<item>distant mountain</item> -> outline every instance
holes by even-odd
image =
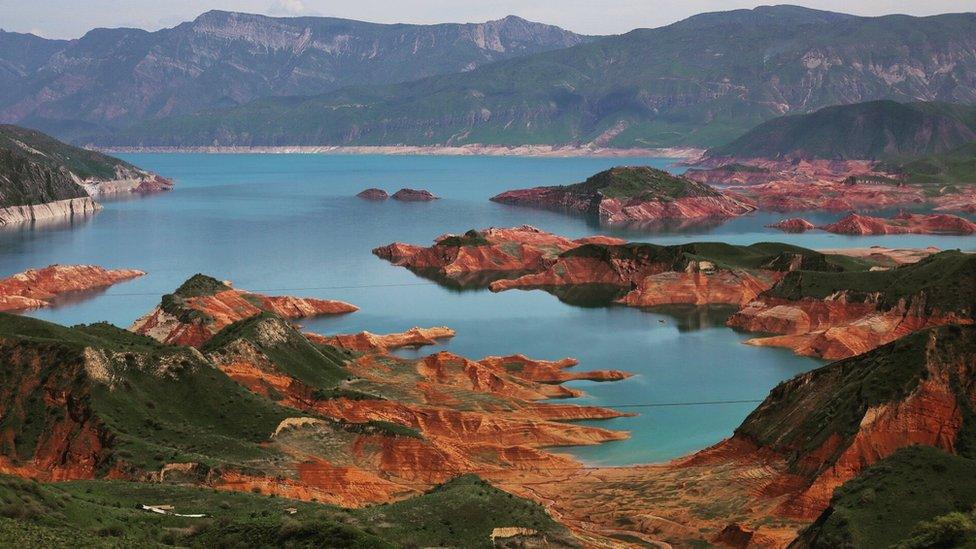
[[[887,100],[828,107],[809,114],[780,117],[764,123],[726,145],[709,150],[707,156],[746,158],[785,158],[874,159],[906,157],[944,153],[976,140],[976,106],[953,105],[934,102],[899,103]]]
[[[553,26],[534,23],[513,16],[480,24],[388,25],[321,17],[277,18],[249,14],[213,11],[173,28],[152,32],[136,29],[95,29],[76,41],[47,40],[31,35],[0,32],[0,120],[34,125],[58,133],[94,130],[92,124],[116,126],[158,116],[187,113],[209,108],[234,106],[265,96],[324,93],[344,86],[388,84],[444,73],[467,71],[489,62],[578,44],[590,39]]]
[[[101,144],[148,146],[225,145],[414,144],[593,144],[603,146],[720,146],[767,119],[786,114],[811,112],[825,106],[881,99],[976,102],[976,13],[952,14],[921,18],[901,16],[866,18],[789,6],[777,6],[699,15],[662,28],[637,30],[573,47],[490,64],[465,73],[444,75],[392,86],[349,88],[309,98],[266,98],[241,107],[173,117],[98,139]]]

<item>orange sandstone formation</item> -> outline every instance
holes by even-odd
[[[560,253],[584,244],[596,242],[611,243],[623,243],[621,240],[605,237],[592,237],[576,240],[571,240],[548,233],[527,225],[513,228],[490,228],[479,231],[469,231],[463,235],[444,235],[436,239],[433,246],[426,248],[408,244],[396,243],[373,250],[374,254],[395,264],[420,271],[430,270],[448,278],[462,278],[466,275],[481,273],[510,273],[517,274],[540,270]]]
[[[62,294],[101,288],[144,275],[142,271],[127,269],[108,270],[101,267],[88,265],[53,265],[39,270],[31,269],[0,280],[0,311],[12,311],[45,307],[50,305],[52,300]]]
[[[295,319],[321,315],[344,314],[359,310],[355,306],[339,301],[281,296],[265,296],[231,288],[228,284],[197,274],[174,293],[163,297],[161,305],[135,321],[129,329],[134,332],[149,336],[163,343],[178,345],[200,346],[225,327],[240,320],[255,316],[263,312],[270,312],[285,318]]]
[[[868,216],[852,213],[843,219],[820,228],[826,231],[840,234],[857,235],[914,234],[952,234],[963,235],[976,233],[976,224],[964,218],[953,215],[943,214],[920,215],[903,212],[889,219]]]
[[[928,256],[920,261],[891,269],[857,273],[792,273],[730,317],[729,326],[749,331],[779,335],[748,340],[752,345],[789,347],[799,354],[835,359],[848,357],[865,352],[913,332],[932,326],[973,323],[976,307],[973,299],[976,280],[976,256],[950,251]]]
[[[806,220],[801,218],[792,218],[788,219],[782,220],[774,224],[768,225],[766,226],[770,228],[775,228],[788,233],[801,233],[816,228],[813,224]]]
[[[405,332],[382,335],[373,334],[367,331],[356,334],[340,334],[332,336],[323,336],[316,334],[306,334],[309,339],[317,343],[330,345],[338,348],[356,351],[373,351],[384,352],[406,347],[418,347],[434,345],[440,340],[454,337],[455,330],[445,327],[421,328],[415,327]]]

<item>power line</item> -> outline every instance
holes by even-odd
[[[247,293],[253,293],[293,291],[329,290],[364,289],[421,286],[437,286],[438,284],[431,282],[424,283],[404,283],[382,284],[359,285],[337,286],[304,287],[284,288],[272,288],[258,289],[238,290]],[[107,293],[108,292],[92,297],[95,298],[122,296],[152,296],[159,297],[173,292],[169,290],[164,291],[128,292]]]

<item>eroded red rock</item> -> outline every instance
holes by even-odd
[[[776,229],[790,233],[800,233],[817,228],[813,224],[806,220],[801,218],[791,218],[782,220],[774,224],[767,225],[767,227]]]
[[[826,231],[839,234],[858,235],[916,234],[947,234],[966,235],[976,233],[976,224],[964,218],[948,214],[932,214],[926,215],[903,212],[891,218],[874,217],[852,213],[846,217],[834,223],[820,227]]]
[[[105,269],[99,266],[85,265],[52,265],[42,269],[31,269],[0,280],[0,311],[12,311],[39,308],[49,306],[52,299],[63,294],[103,288],[124,281],[143,276],[145,272],[129,269]]]

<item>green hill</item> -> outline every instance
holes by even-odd
[[[943,153],[927,155],[904,162],[885,162],[880,168],[900,175],[903,180],[915,184],[971,184],[976,183],[976,141],[972,141],[961,146]]]
[[[280,547],[301,548],[324,547],[347,548],[423,547],[492,547],[489,536],[494,528],[515,526],[537,530],[553,548],[578,546],[566,528],[555,522],[540,505],[506,494],[474,476],[461,476],[418,496],[396,503],[351,510],[320,504],[245,493],[226,492],[165,484],[150,484],[116,481],[81,481],[47,484],[0,475],[0,545],[30,548],[63,547]],[[177,514],[206,514],[202,519],[155,514],[138,508],[142,504],[173,505]]]
[[[956,451],[965,457],[976,457],[976,410],[968,400],[968,389],[973,383],[971,370],[957,368],[956,364],[970,364],[976,356],[976,330],[971,326],[944,326],[916,332],[863,354],[832,363],[784,382],[773,389],[768,396],[735,431],[735,436],[752,441],[762,447],[788,457],[791,466],[797,474],[812,478],[833,465],[863,427],[861,423],[868,409],[900,402],[915,391],[921,382],[936,376],[944,376],[944,384],[951,387],[964,419],[956,434]],[[825,449],[830,453],[813,456],[812,452]]]
[[[976,544],[976,460],[952,455],[934,448],[916,446],[902,449],[871,467],[836,490],[830,505],[812,525],[805,529],[790,547],[794,549],[831,549],[839,547],[894,547],[899,549],[946,548],[973,549]]]
[[[844,292],[848,301],[878,299],[881,306],[888,308],[895,306],[900,300],[921,299],[927,311],[936,309],[944,313],[955,313],[964,318],[976,316],[976,255],[951,250],[932,255],[918,262],[883,271],[857,272],[822,272],[799,271],[790,273],[765,293],[770,296],[793,300],[806,298],[823,299],[838,292]]]
[[[848,105],[827,107],[812,113],[780,117],[763,123],[726,145],[710,149],[706,155],[716,157],[759,158],[889,159],[946,153],[962,145],[976,140],[976,107],[938,103],[898,103],[894,101],[873,101]]]
[[[574,144],[655,147],[680,145],[713,146],[723,144],[762,122],[787,113],[805,113],[830,105],[885,99],[908,101],[921,96],[949,102],[976,101],[976,61],[969,55],[976,30],[976,14],[954,14],[920,18],[903,16],[859,17],[789,6],[767,6],[754,9],[703,14],[658,29],[642,29],[576,46],[489,64],[468,72],[438,76],[391,86],[351,87],[312,97],[264,98],[236,108],[207,110],[138,125],[112,135],[96,136],[98,144],[140,146],[291,145]],[[862,69],[881,65],[878,71]]]
[[[681,177],[675,176],[663,170],[642,166],[640,167],[617,167],[597,173],[581,183],[553,188],[576,194],[598,193],[607,198],[630,198],[650,200],[672,200],[688,197],[697,197],[722,196],[719,192],[710,186]]]

